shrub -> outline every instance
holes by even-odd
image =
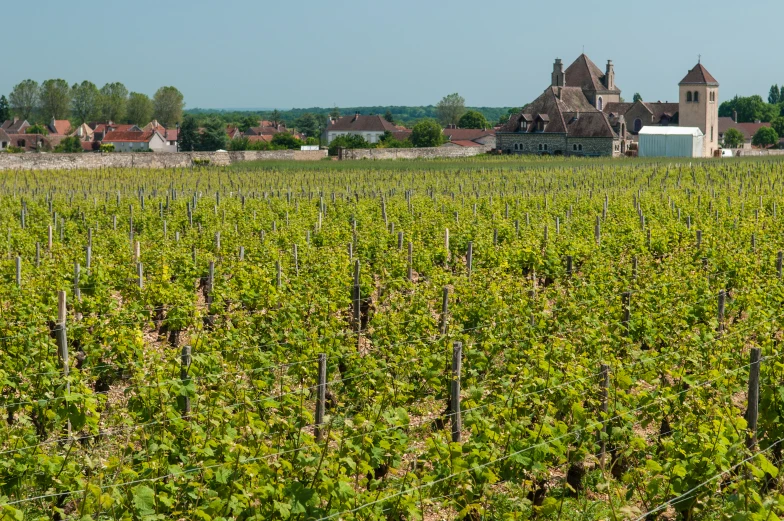
[[[23,153],[25,152],[24,148],[13,146],[8,146],[5,150],[9,153]]]
[[[329,155],[334,156],[338,155],[338,149],[342,147],[348,149],[356,149],[373,148],[373,145],[368,142],[360,135],[355,135],[342,135],[337,137],[329,144],[328,153]]]
[[[414,125],[410,139],[412,143],[415,147],[437,147],[444,143],[444,137],[442,129],[437,121],[430,119],[426,119]]]
[[[194,165],[199,166],[206,166],[210,164],[211,160],[208,158],[194,158],[192,161]]]
[[[110,153],[115,152],[115,145],[113,144],[101,144],[100,147],[100,151],[104,153]]]
[[[70,136],[63,139],[54,149],[55,152],[60,153],[80,153],[83,151],[81,141],[78,136]]]

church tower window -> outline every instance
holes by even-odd
[[[692,93],[691,91],[687,91],[686,97],[686,101],[688,102],[692,102]]]
[[[699,92],[695,91],[693,97],[695,103],[698,102],[699,102]]]
[[[599,96],[597,100],[597,109],[600,111],[604,110],[603,109],[603,100],[601,96]]]

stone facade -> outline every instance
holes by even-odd
[[[718,85],[702,84],[680,84],[680,99],[679,124],[683,127],[695,127],[700,128],[704,135],[704,150],[703,157],[712,157],[715,151],[719,149],[718,140],[719,136],[718,99]]]
[[[566,134],[556,134],[504,133],[500,132],[496,134],[497,149],[505,153],[514,154],[581,156],[612,156],[617,157],[622,155],[622,142],[621,138],[587,137],[573,137]]]
[[[209,159],[210,165],[223,166],[246,161],[275,160],[316,161],[327,157],[327,150],[308,151],[292,150],[274,151],[208,152],[178,153],[120,153],[42,154],[36,153],[18,154],[0,153],[0,170],[50,170],[73,169],[124,168],[177,168],[188,167],[194,164],[194,159]]]

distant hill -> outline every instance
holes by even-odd
[[[405,125],[410,127],[418,121],[427,118],[436,118],[436,107],[432,105],[426,106],[381,106],[343,107],[337,108],[341,115],[349,115],[357,113],[368,115],[376,114],[385,115],[387,111],[391,112],[395,123]],[[229,123],[236,123],[249,115],[257,116],[261,119],[269,119],[273,111],[267,109],[247,110],[217,109],[196,108],[185,111],[200,119],[206,116],[215,115]],[[282,120],[292,127],[295,120],[306,113],[325,116],[337,109],[334,107],[312,107],[308,108],[278,109]],[[483,114],[490,124],[497,124],[502,116],[507,117],[510,107],[467,107],[467,110],[475,110]]]

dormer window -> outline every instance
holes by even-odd
[[[525,120],[521,120],[520,123],[520,130],[524,132],[527,131],[528,124],[527,123]]]
[[[600,95],[597,100],[597,109],[600,111],[604,110],[603,109],[603,99]]]

